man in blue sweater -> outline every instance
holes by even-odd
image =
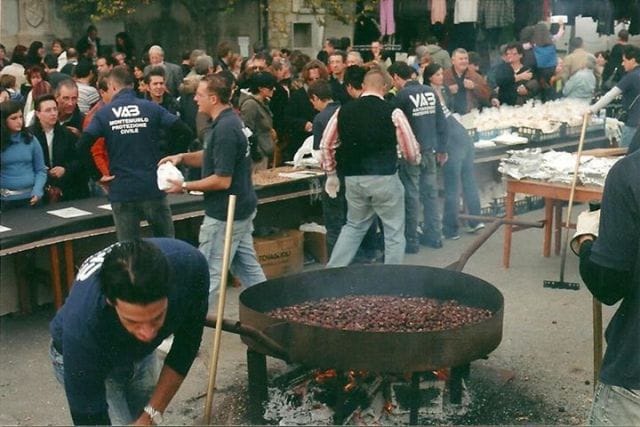
[[[68,299],[50,324],[52,340],[50,355],[57,379],[64,385],[73,421],[75,425],[91,425],[126,424],[146,425],[157,424],[162,421],[162,414],[181,385],[197,354],[200,344],[207,310],[208,268],[206,260],[196,248],[178,240],[162,238],[117,243],[91,256],[81,266]],[[161,370],[155,349],[166,338],[173,334],[174,342]]]
[[[109,161],[110,173],[114,178],[109,184],[109,199],[111,203],[118,240],[122,241],[140,237],[140,220],[145,219],[149,222],[155,237],[174,237],[174,230],[170,207],[166,199],[166,194],[158,188],[156,168],[161,157],[160,148],[160,130],[164,129],[190,140],[192,134],[187,125],[158,104],[137,98],[133,88],[133,78],[125,66],[118,66],[113,69],[109,77],[109,90],[112,95],[111,102],[97,112],[78,143],[84,158],[90,159],[89,149],[99,136],[105,138]]]
[[[435,93],[429,86],[423,85],[412,78],[414,70],[404,62],[398,61],[389,67],[388,71],[392,78],[394,87],[399,91],[393,100],[393,105],[404,112],[419,143],[422,157],[421,165],[413,166],[404,161],[400,163],[399,175],[405,188],[406,223],[405,236],[407,241],[406,252],[415,254],[419,251],[417,230],[420,198],[422,200],[424,213],[423,232],[420,243],[433,248],[441,248],[441,220],[438,207],[437,188],[436,163],[444,164],[447,159],[446,147],[447,139],[447,123],[442,107]]]

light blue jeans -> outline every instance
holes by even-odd
[[[248,287],[267,280],[257,258],[252,238],[254,213],[249,218],[242,220],[235,220],[233,224],[232,244],[230,258],[230,269],[233,275],[241,282],[243,286]],[[217,305],[216,297],[221,278],[226,222],[205,215],[199,234],[199,250],[208,260],[210,274],[209,309]]]
[[[105,389],[109,415],[112,425],[129,425],[137,419],[142,413],[144,408],[148,403],[156,387],[161,368],[161,363],[155,351],[148,356],[130,366],[120,366],[113,369],[105,380]],[[51,343],[49,353],[56,378],[64,388],[64,368],[63,357]]]
[[[404,255],[406,241],[404,236],[405,224],[404,189],[398,175],[346,176],[347,220],[340,233],[327,267],[331,268],[346,266],[350,264],[369,228],[377,215],[383,223],[385,250],[385,264],[402,264]]]
[[[596,389],[589,417],[589,425],[615,426],[640,426],[640,390],[635,390],[599,383]]]

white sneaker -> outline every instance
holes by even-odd
[[[157,350],[165,354],[168,354],[173,344],[174,337],[175,336],[171,335],[162,342],[157,348]]]
[[[485,224],[483,223],[479,223],[474,227],[470,227],[469,225],[466,229],[467,232],[472,234],[476,232],[485,228]]]

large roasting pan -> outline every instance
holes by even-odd
[[[290,361],[314,368],[354,369],[381,372],[411,372],[432,370],[444,367],[460,366],[487,355],[498,346],[502,338],[503,296],[494,286],[479,278],[460,272],[437,268],[401,265],[367,265],[314,271],[266,281],[243,291],[240,296],[240,323],[259,330],[283,347]],[[494,315],[482,322],[449,330],[419,333],[393,333],[352,331],[305,325],[297,322],[283,321],[266,314],[272,309],[327,297],[339,297],[347,295],[384,295],[428,297],[445,300],[454,299],[465,305],[488,309]],[[269,355],[269,350],[244,334],[242,339],[252,350]]]

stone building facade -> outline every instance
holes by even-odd
[[[168,60],[178,61],[181,51],[205,47],[212,53],[212,47],[221,41],[229,41],[237,51],[250,54],[255,44],[276,48],[299,49],[313,57],[321,49],[323,40],[328,37],[353,37],[353,28],[322,12],[315,15],[303,0],[237,0],[231,12],[217,11],[205,19],[208,30],[196,32],[194,21],[182,3],[178,1],[164,0],[152,2],[150,6],[141,7],[132,15],[116,20],[102,19],[95,22],[104,46],[113,45],[115,33],[126,30],[132,35],[138,51],[153,42],[164,46]],[[35,40],[43,41],[47,45],[54,38],[61,38],[73,43],[81,36],[80,32],[89,25],[89,21],[75,24],[72,30],[56,0],[1,0],[0,20],[1,28],[0,40],[9,51],[18,43],[28,45]]]

